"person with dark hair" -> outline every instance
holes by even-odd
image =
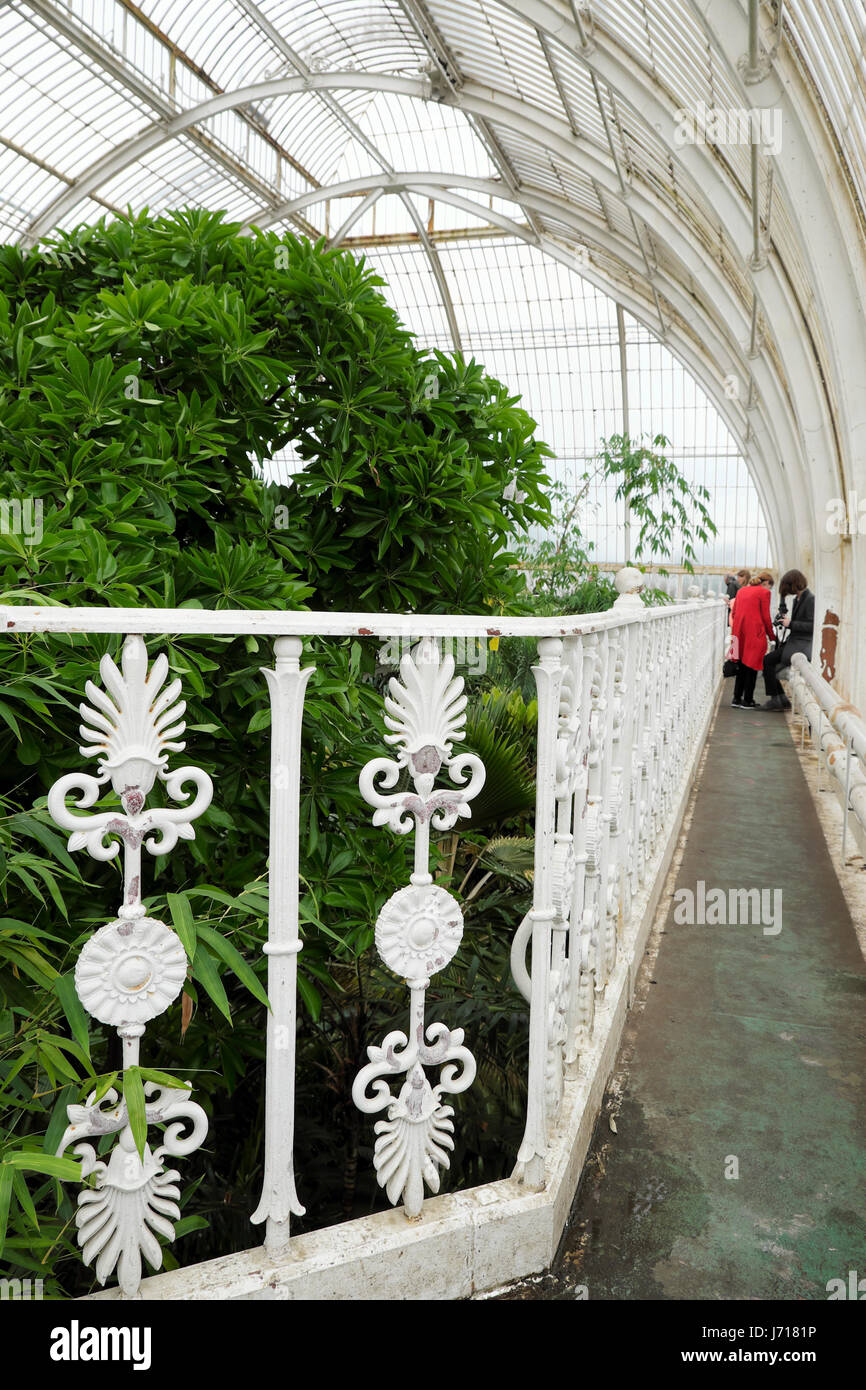
[[[794,569],[784,575],[780,583],[780,610],[777,616],[778,626],[787,634],[787,638],[764,658],[763,671],[767,699],[761,708],[768,711],[790,709],[790,702],[784,694],[779,678],[780,671],[787,669],[794,654],[799,651],[811,660],[814,620],[815,596],[808,588],[808,581],[801,571]],[[793,595],[794,601],[789,614],[785,600]]]
[[[725,579],[728,607],[728,625],[731,625],[734,602],[739,591],[742,587],[750,582],[751,572],[747,569],[741,569],[734,575],[727,575]]]
[[[773,585],[773,576],[769,571],[763,570],[740,588],[733,605],[731,626],[739,663],[736,675],[732,708],[756,708],[754,692],[757,675],[762,669],[767,648],[767,638],[774,640],[775,634],[770,617],[770,590]]]

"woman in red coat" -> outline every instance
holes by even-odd
[[[762,668],[767,649],[767,639],[776,640],[770,614],[770,591],[773,586],[773,576],[766,570],[760,572],[738,591],[734,601],[731,620],[732,634],[737,642],[739,664],[735,682],[732,708],[757,708],[753,697],[757,675]]]

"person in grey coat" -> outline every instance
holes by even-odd
[[[798,570],[790,570],[781,579],[779,589],[780,597],[784,605],[785,599],[793,596],[794,600],[790,612],[780,618],[780,627],[788,632],[788,638],[765,656],[763,667],[764,680],[767,699],[761,708],[768,711],[790,709],[790,702],[784,694],[779,678],[779,672],[790,666],[791,659],[796,652],[801,652],[811,660],[814,622],[815,596],[809,589],[806,577]]]

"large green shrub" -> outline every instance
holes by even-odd
[[[5,524],[0,533],[4,603],[468,611],[508,611],[521,602],[523,579],[510,565],[508,546],[526,524],[545,521],[543,457],[528,414],[473,361],[419,351],[383,298],[375,274],[351,255],[269,234],[244,235],[216,214],[189,212],[84,227],[34,251],[0,247],[0,382],[2,499],[42,503],[41,536]],[[49,1158],[65,1125],[65,1106],[118,1064],[117,1043],[77,1009],[70,974],[82,941],[115,912],[118,866],[70,856],[44,810],[45,791],[60,774],[80,766],[77,705],[103,651],[119,654],[119,638],[5,634],[0,645],[0,1086],[0,1242],[8,1215],[7,1268],[46,1277],[54,1292],[88,1288],[73,1243],[73,1192],[56,1183]],[[148,1028],[142,1060],[190,1078],[211,1116],[211,1132],[196,1171],[204,1174],[181,1233],[211,1224],[174,1247],[184,1260],[249,1245],[261,1162],[264,962],[267,900],[268,711],[260,667],[271,663],[269,644],[256,640],[168,638],[149,642],[150,655],[164,649],[188,701],[188,757],[217,777],[215,803],[197,825],[196,840],[146,864],[148,910],[193,930],[186,998]],[[357,1210],[355,1167],[364,1137],[347,1092],[380,1016],[393,1024],[396,992],[368,953],[377,910],[407,875],[407,845],[371,825],[356,788],[359,765],[381,752],[381,705],[369,643],[316,642],[308,657],[318,668],[308,693],[302,775],[304,1001],[298,1142],[308,1210],[338,1215],[329,1172],[341,1175],[347,1211]],[[520,906],[504,891],[446,982],[467,1014],[475,996],[501,999],[508,967],[503,942]],[[488,1117],[512,1106],[513,1073],[488,1058],[491,1079],[462,1138],[464,1170],[480,1177],[492,1171],[482,1143]],[[290,487],[264,486],[259,465],[292,439],[305,465]],[[516,1027],[513,1008],[499,1019],[509,1037]]]

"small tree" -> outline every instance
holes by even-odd
[[[717,531],[706,505],[711,496],[703,484],[691,485],[678,466],[662,452],[670,448],[670,441],[662,434],[656,435],[651,442],[633,441],[625,434],[611,436],[603,445],[598,457],[599,469],[606,478],[617,479],[616,500],[623,500],[639,524],[638,538],[634,548],[635,558],[641,558],[647,554],[654,558],[671,559],[677,542],[681,545],[682,565],[691,573],[696,557],[695,541],[705,542]]]
[[[519,553],[539,602],[581,612],[599,611],[610,606],[617,594],[612,582],[600,571],[592,556],[595,544],[584,535],[579,519],[592,485],[599,478],[616,481],[615,501],[623,500],[639,526],[634,552],[634,559],[671,560],[677,546],[681,547],[682,565],[691,573],[696,557],[695,542],[705,542],[717,531],[706,504],[711,496],[703,484],[692,486],[678,466],[663,451],[670,447],[668,439],[659,433],[650,443],[632,441],[628,435],[615,435],[604,441],[591,469],[583,473],[578,489],[569,491],[561,482],[553,485],[550,491],[552,510],[551,522],[540,539],[529,539],[519,547]]]

